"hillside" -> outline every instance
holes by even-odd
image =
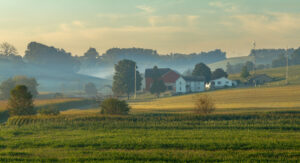
[[[275,68],[260,70],[257,71],[257,74],[266,74],[276,79],[277,81],[270,83],[265,84],[265,86],[280,86],[285,84],[286,71],[286,67],[281,67],[279,68]],[[297,66],[289,66],[289,84],[294,85],[300,84],[300,65],[295,65]],[[240,74],[232,74],[234,75],[230,75],[229,78],[235,80],[243,80],[240,78]],[[252,74],[254,73],[252,72],[251,72]]]
[[[226,70],[226,67],[227,63],[230,63],[231,65],[242,64],[246,63],[248,61],[253,61],[254,59],[254,57],[250,56],[245,56],[241,57],[236,57],[228,58],[225,60],[217,62],[210,64],[207,65],[213,70],[218,68],[222,68],[222,69]]]

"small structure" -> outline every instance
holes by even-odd
[[[189,93],[200,92],[205,91],[205,83],[204,78],[196,77],[187,77],[181,76],[181,77],[177,79],[176,84],[176,93]]]
[[[158,68],[159,75],[161,80],[163,80],[167,88],[167,90],[171,91],[175,91],[176,85],[176,81],[180,76],[180,74],[173,70],[169,68]],[[145,72],[145,87],[146,91],[150,91],[150,89],[153,83],[154,82],[152,76],[153,78],[153,69],[146,69]]]
[[[259,75],[252,76],[248,81],[249,84],[257,85],[261,85],[266,83],[268,82],[272,82],[273,80],[273,78],[265,74],[257,74]]]
[[[237,82],[235,81],[230,80],[225,77],[224,77],[217,79],[213,80],[210,82],[206,84],[206,88],[209,89],[215,89],[229,87],[237,86]]]

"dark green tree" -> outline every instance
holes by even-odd
[[[31,93],[30,93],[25,85],[17,85],[12,91],[11,89],[11,94],[9,99],[7,109],[8,107],[9,113],[12,117],[13,116],[32,115],[36,113],[36,112],[34,108],[33,99]]]
[[[96,96],[97,94],[97,89],[95,85],[96,84],[89,82],[91,83],[87,83],[85,86],[85,93],[88,95],[92,96]]]
[[[196,77],[205,77],[205,82],[209,82],[211,79],[211,71],[209,67],[203,63],[200,63],[196,65],[193,71],[192,75]]]
[[[155,80],[152,85],[150,89],[151,94],[155,94],[157,97],[158,98],[159,98],[161,93],[165,92],[167,88],[163,80]]]
[[[118,62],[119,63],[115,65],[115,73],[113,79],[113,87],[112,89],[115,95],[121,95],[126,94],[129,100],[129,98],[131,93],[133,93],[135,88],[135,68],[136,64],[134,61],[128,60],[125,59]],[[136,71],[136,89],[139,90],[141,89],[142,79],[141,75],[140,75],[139,71]]]
[[[159,79],[161,76],[159,72],[159,70],[157,66],[154,66],[153,69],[152,79],[153,81],[158,80],[159,80]]]
[[[249,77],[250,75],[250,74],[248,70],[246,64],[242,69],[242,71],[240,75],[241,77],[245,79]]]
[[[219,68],[215,70],[212,74],[212,79],[215,80],[213,79],[218,79],[224,77],[226,77],[227,79],[228,75],[222,68]]]

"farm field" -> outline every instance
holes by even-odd
[[[204,162],[271,161],[286,162],[300,160],[300,112],[272,112],[274,113],[236,114],[218,114],[206,116],[197,116],[190,114],[153,114],[121,116],[81,115],[62,115],[54,117],[33,116],[31,117],[18,117],[10,118],[6,125],[1,125],[0,140],[0,162],[12,162],[16,161],[29,162],[141,162],[145,162],[149,161],[158,162],[170,161],[175,162]]]
[[[155,99],[148,95],[141,96],[135,101],[129,102],[132,109],[129,115],[123,116],[114,116],[100,115],[100,108],[88,109],[75,109],[74,105],[87,104],[81,99],[37,100],[35,104],[39,107],[53,104],[63,108],[59,116],[38,116],[10,117],[6,123],[0,124],[0,162],[132,162],[236,162],[264,162],[268,161],[275,162],[296,162],[300,160],[300,85],[289,85],[291,86],[232,89],[221,90],[203,93],[214,98],[217,109],[213,114],[205,116],[193,114],[194,100],[195,94]]]
[[[231,113],[250,112],[254,112],[284,110],[299,110],[300,106],[300,85],[290,85],[292,86],[271,87],[253,88],[231,89],[221,90],[209,92],[205,92],[201,94],[206,94],[213,98],[216,104],[216,113]],[[136,102],[131,102],[130,104],[133,108],[132,112],[191,112],[194,107],[194,102],[196,94],[186,95],[180,96],[155,99]]]

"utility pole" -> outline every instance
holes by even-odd
[[[287,46],[286,55],[286,85],[288,85],[289,81],[288,83],[289,69],[289,59],[288,48]]]
[[[256,74],[256,52],[255,51],[256,47],[256,43],[254,40],[253,44],[253,48],[254,62],[254,77]]]
[[[135,67],[134,71],[135,75],[134,88],[134,99],[136,99],[137,94],[136,89],[137,91],[136,84],[137,84],[136,77],[137,73],[136,75],[136,68],[137,66],[135,62]]]

